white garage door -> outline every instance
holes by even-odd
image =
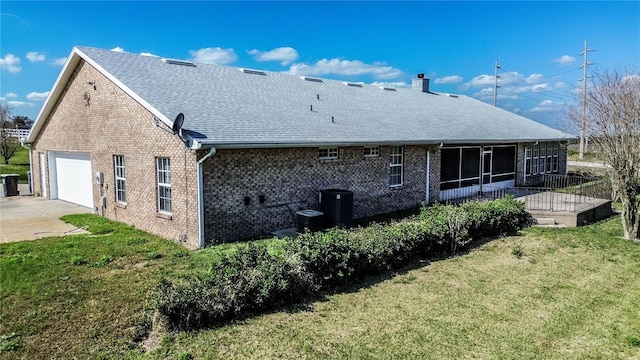
[[[67,201],[88,207],[93,208],[93,199],[92,188],[93,180],[91,168],[90,154],[84,153],[65,153],[57,152],[53,154],[52,171],[52,198],[56,195],[58,199]],[[53,194],[55,189],[58,194]]]

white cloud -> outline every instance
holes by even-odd
[[[233,62],[237,60],[237,56],[233,48],[224,49],[217,47],[215,48],[202,48],[198,50],[190,50],[189,52],[193,60],[197,62],[207,63],[214,64],[228,64]]]
[[[62,66],[66,63],[67,57],[61,57],[63,58],[58,58],[54,60],[53,59],[53,64],[58,66]]]
[[[37,52],[28,52],[26,56],[29,61],[34,62],[44,61],[46,59],[45,55]]]
[[[543,77],[544,78],[542,74],[532,74],[527,77],[526,82],[531,84],[535,84],[540,82],[543,81]]]
[[[475,77],[471,80],[464,84],[459,87],[460,90],[468,90],[471,88],[476,88],[483,87],[489,85],[493,85],[495,82],[495,77],[490,75],[486,75],[484,74]]]
[[[375,62],[372,64],[367,64],[359,60],[344,60],[335,58],[333,59],[323,59],[311,65],[300,63],[293,64],[287,72],[294,75],[322,75],[333,74],[351,76],[370,75],[377,79],[390,79],[397,78],[403,75],[402,71],[390,66],[383,62]]]
[[[551,88],[550,84],[546,83],[541,83],[543,84],[536,84],[532,86],[532,91],[535,92],[539,92],[551,90]]]
[[[454,84],[459,83],[463,81],[462,77],[457,75],[453,75],[451,76],[446,76],[441,78],[437,78],[433,81],[437,84]]]
[[[498,99],[521,99],[527,93],[540,93],[565,88],[567,85],[562,81],[545,78],[544,74],[535,73],[527,76],[517,72],[505,72],[498,75]],[[492,100],[494,96],[495,76],[482,74],[463,84],[457,88],[461,91],[467,91],[473,89],[478,89],[472,96],[485,101]]]
[[[11,73],[17,73],[21,71],[23,69],[19,66],[20,62],[20,58],[12,54],[7,54],[4,58],[0,58],[0,68],[8,70]]]
[[[122,52],[120,53],[124,52],[124,49],[121,47],[118,46],[110,50],[116,52]]]
[[[409,87],[409,84],[405,82],[393,82],[375,81],[377,82],[372,82],[370,85],[378,87],[382,87],[399,88],[405,88]]]
[[[576,59],[577,58],[568,55],[564,55],[558,58],[554,59],[553,58],[553,62],[561,65],[569,65],[573,63]]]
[[[472,96],[484,100],[494,99],[494,87],[486,87],[477,92],[473,93]],[[519,99],[518,95],[514,93],[501,92],[499,88],[497,99],[501,100],[507,99],[511,100],[515,99]]]
[[[142,52],[139,54],[143,56],[154,57],[160,57],[156,55],[148,52]]]
[[[557,81],[555,84],[555,88],[558,89],[565,88],[567,86],[564,82],[560,81]]]
[[[10,92],[4,95],[6,96],[4,97],[9,98],[16,98],[18,95],[14,93]]]
[[[263,52],[256,49],[249,50],[247,54],[253,55],[254,59],[255,60],[260,62],[265,61],[280,61],[282,65],[286,65],[298,59],[298,52],[294,48],[288,47],[279,47],[273,49],[269,51]]]
[[[27,95],[27,99],[34,101],[42,101],[46,99],[49,94],[48,90],[47,92],[32,92]]]
[[[28,108],[34,107],[34,104],[28,102],[18,101],[9,101],[8,100],[7,105],[13,108],[30,107]]]
[[[548,112],[555,111],[560,104],[557,104],[550,100],[543,100],[539,105],[528,110],[527,112]]]

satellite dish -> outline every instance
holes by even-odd
[[[184,115],[183,113],[179,113],[173,123],[172,130],[174,133],[178,133],[181,129],[184,121]]]

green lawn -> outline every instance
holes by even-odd
[[[185,273],[206,271],[221,252],[233,250],[233,244],[188,253],[178,245],[132,228],[88,215],[66,218],[72,223],[89,228],[93,234],[0,245],[0,347],[0,358],[17,359],[83,358],[220,359],[248,358],[255,359],[285,358],[294,359],[336,358],[405,359],[640,359],[640,244],[622,240],[619,217],[578,229],[526,229],[521,235],[492,240],[463,255],[453,258],[420,262],[403,271],[376,278],[309,303],[252,317],[216,328],[186,333],[159,334],[144,342],[134,342],[149,294],[161,276],[178,277]]]
[[[30,169],[29,150],[27,147],[20,147],[16,153],[14,157],[9,160],[9,165],[4,165],[4,158],[0,158],[0,174],[16,174],[20,175],[19,183],[28,183],[27,173]]]
[[[573,161],[578,161],[591,162],[602,163],[604,159],[603,153],[598,152],[592,152],[586,151],[583,155],[583,159],[579,159],[579,151],[575,149],[569,149],[567,156],[568,160]]]

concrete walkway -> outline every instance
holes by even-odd
[[[24,194],[29,194],[28,185],[20,184],[19,188],[20,196],[4,197],[3,191],[0,191],[0,243],[28,240],[51,236],[61,236],[78,233],[85,233],[85,231],[58,219],[62,216],[68,214],[93,213],[92,209],[59,200],[47,200],[41,197],[30,196]]]

